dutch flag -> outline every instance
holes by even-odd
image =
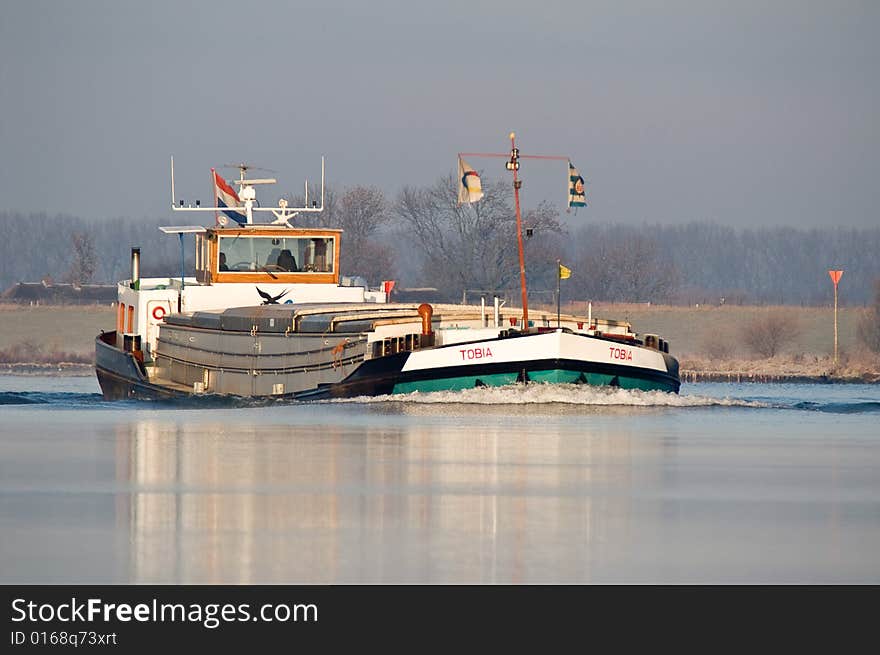
[[[216,202],[216,206],[222,209],[224,214],[238,223],[244,225],[247,221],[246,215],[232,209],[242,207],[241,202],[238,195],[232,187],[212,168],[212,174],[214,179],[214,183]]]

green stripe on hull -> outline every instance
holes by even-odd
[[[528,374],[530,381],[539,383],[543,382],[550,383],[578,383],[582,381],[581,376],[581,372],[561,369],[551,369],[553,370],[529,371]]]
[[[617,386],[623,389],[634,389],[646,391],[661,391],[674,392],[673,386],[659,381],[654,381],[637,378],[559,369],[528,371],[529,380],[534,383],[554,383],[587,384],[593,386]],[[477,386],[501,386],[517,383],[517,373],[503,373],[486,375],[454,377],[397,383],[392,390],[395,395],[415,392],[453,391],[473,388]],[[477,384],[478,379],[482,385]]]
[[[425,380],[399,383],[394,385],[393,394],[410,393],[415,391],[426,392],[437,391],[460,390],[474,388],[479,380],[486,386],[502,386],[515,383],[517,379],[517,373],[503,373],[475,376],[467,376]]]

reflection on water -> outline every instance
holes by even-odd
[[[475,434],[472,425],[454,429],[431,426],[284,425],[247,425],[207,422],[191,424],[155,419],[117,426],[117,479],[130,487],[130,504],[119,508],[118,525],[130,527],[132,579],[139,582],[238,582],[431,581],[520,582],[536,579],[590,579],[589,559],[623,535],[630,518],[625,496],[600,490],[631,486],[632,468],[611,463],[629,457],[630,441],[628,434],[598,434],[587,438],[540,431],[539,426],[520,426],[516,435],[494,420]],[[604,519],[595,524],[594,503]],[[553,557],[543,562],[545,548]]]
[[[568,402],[478,404],[428,401],[296,404],[254,408],[171,409],[137,404],[96,404],[93,410],[50,399],[49,406],[7,405],[0,412],[0,582],[272,583],[445,582],[880,582],[880,445],[873,412],[835,414],[793,409],[798,402],[825,402],[817,389],[763,390],[760,400],[740,390],[706,386],[699,396],[652,405],[634,394],[629,405]],[[832,403],[876,404],[877,389],[834,389]],[[721,389],[725,402],[708,402]]]

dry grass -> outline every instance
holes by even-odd
[[[593,303],[593,315],[597,317],[628,320],[638,333],[660,333],[670,344],[670,352],[678,357],[706,357],[713,353],[723,359],[747,360],[752,357],[751,349],[743,342],[742,335],[744,329],[755,320],[781,313],[790,317],[799,330],[790,335],[780,351],[780,355],[824,356],[833,354],[833,309],[829,307],[772,306],[709,306],[689,307],[658,305]],[[857,323],[864,309],[847,307],[839,309],[839,352],[855,352],[861,349],[857,334]],[[586,315],[586,303],[580,302],[565,307],[565,311]]]
[[[839,313],[839,364],[835,367],[833,360],[833,309],[829,307],[772,306],[698,306],[690,307],[637,304],[593,303],[593,316],[627,320],[638,333],[658,333],[670,342],[670,352],[680,360],[681,370],[706,374],[736,374],[772,377],[827,377],[880,382],[880,356],[865,349],[858,339],[858,323],[865,310],[861,308],[840,308]],[[790,330],[776,355],[768,358],[756,355],[743,337],[749,326],[779,315],[785,316],[797,329]],[[567,312],[587,314],[586,303],[575,303],[564,308]]]
[[[113,307],[96,305],[76,306],[39,306],[35,307],[7,304],[0,304],[0,350],[10,355],[15,348],[20,348],[26,343],[38,345],[44,353],[61,353],[93,361],[94,339],[102,329],[106,331],[115,329],[116,311]],[[66,361],[85,361],[80,359]]]
[[[858,308],[841,308],[839,316],[840,365],[835,368],[831,356],[833,352],[833,309],[818,307],[797,307],[711,306],[689,307],[655,305],[594,303],[593,316],[630,321],[639,333],[658,333],[669,341],[671,353],[680,359],[682,370],[714,372],[817,377],[825,375],[856,379],[880,379],[880,356],[866,351],[859,342],[857,335],[858,320],[865,310]],[[115,308],[105,306],[57,306],[23,307],[19,305],[0,305],[0,361],[13,362],[17,356],[20,362],[92,362],[95,338],[102,330],[113,330],[115,325]],[[772,358],[756,357],[742,340],[742,332],[750,323],[779,312],[791,317],[799,329],[789,335],[779,354]],[[573,303],[562,308],[566,312],[587,314],[586,303]]]
[[[26,340],[12,346],[0,350],[0,364],[16,364],[20,363],[37,364],[75,363],[88,364],[93,361],[93,354],[89,352],[72,352],[46,348],[30,340]]]
[[[731,376],[775,378],[827,378],[841,380],[871,382],[880,382],[880,356],[863,351],[851,355],[845,354],[840,357],[836,366],[832,356],[792,355],[758,359],[727,359],[721,360],[698,356],[687,356],[680,359],[680,366],[683,374],[695,373],[705,378]]]

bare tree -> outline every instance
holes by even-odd
[[[711,360],[723,360],[731,358],[735,352],[733,341],[728,335],[723,333],[719,334],[714,332],[709,334],[704,335],[701,341],[701,349]]]
[[[324,186],[324,212],[301,214],[294,219],[295,224],[307,227],[320,227],[343,229],[340,268],[348,275],[360,275],[373,282],[392,278],[394,271],[394,257],[392,249],[381,239],[380,233],[390,220],[387,202],[382,191],[374,187],[356,186],[345,190],[340,194],[332,187]],[[293,205],[302,206],[305,197],[288,194],[288,199]],[[314,188],[309,191],[310,198],[319,198],[320,188]]]
[[[743,329],[742,336],[744,342],[754,353],[763,357],[772,357],[780,353],[785,344],[793,339],[799,332],[799,324],[793,316],[783,310],[774,310],[750,321]]]
[[[651,301],[655,302],[668,300],[676,289],[678,276],[674,263],[661,251],[656,240],[648,234],[649,228],[642,229],[592,226],[580,231],[577,236],[577,247],[579,254],[574,263],[583,280],[583,290],[588,297],[625,301]]]
[[[858,336],[861,343],[870,350],[876,353],[880,353],[880,280],[876,280],[874,286],[874,296],[873,305],[867,309],[860,319],[858,325]]]
[[[459,205],[457,196],[458,180],[450,173],[429,187],[416,188],[407,186],[399,194],[393,206],[393,211],[399,222],[401,238],[413,240],[414,250],[421,259],[420,272],[423,281],[448,292],[453,298],[460,291],[467,288],[500,291],[515,287],[520,276],[514,212],[511,206],[512,193],[509,184],[500,182],[484,185],[484,196],[479,202]],[[562,228],[558,220],[558,212],[545,203],[523,215],[523,223],[539,234],[560,233]],[[552,259],[535,246],[527,249],[530,253],[543,259]],[[529,257],[526,270],[538,262]]]
[[[75,285],[80,285],[88,283],[92,280],[97,264],[97,260],[93,238],[89,233],[83,232],[76,232],[71,235],[71,241],[73,252],[73,259],[68,276],[69,281]]]
[[[356,186],[345,190],[341,198],[339,212],[342,226],[350,236],[356,239],[366,239],[374,235],[383,225],[387,224],[390,219],[387,202],[382,191],[374,187]]]

